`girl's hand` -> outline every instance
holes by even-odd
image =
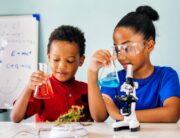
[[[110,63],[112,57],[109,51],[107,50],[97,50],[99,51],[95,52],[90,62],[89,69],[90,70],[94,72],[98,72],[99,69],[103,66],[108,66]]]
[[[39,70],[36,70],[38,71],[33,72],[28,83],[28,88],[32,90],[35,90],[35,87],[41,85],[41,84],[46,82],[49,76],[43,72]]]
[[[124,120],[124,117],[121,115],[119,110],[115,104],[110,96],[106,94],[102,94],[106,107],[109,114],[112,118],[112,119],[116,120],[120,120],[120,121]]]

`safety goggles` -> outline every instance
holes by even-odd
[[[134,56],[140,53],[145,46],[145,42],[147,41],[144,40],[140,42],[132,42],[132,41],[124,43],[125,44],[115,45],[114,47],[115,53],[116,51],[117,56],[124,54],[126,54],[130,56]]]

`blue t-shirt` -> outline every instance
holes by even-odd
[[[136,95],[138,98],[138,100],[136,104],[136,110],[150,109],[163,106],[163,102],[168,98],[173,96],[180,97],[180,88],[179,79],[176,71],[174,70],[170,67],[163,67],[155,66],[154,71],[148,78],[144,79],[134,79],[134,82],[138,82],[138,87],[136,90]],[[118,76],[120,81],[120,85],[119,87],[115,88],[109,88],[101,87],[101,93],[108,94],[113,100],[119,109],[120,109],[126,104],[118,102],[115,98],[115,95],[125,95],[125,92],[121,92],[120,90],[120,86],[124,83],[126,79],[126,71],[124,70],[122,70],[118,72]]]

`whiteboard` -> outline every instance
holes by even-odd
[[[17,16],[0,16],[0,109],[11,109],[13,104],[13,102],[20,94],[29,80],[29,78],[32,72],[37,69],[38,49],[38,29],[39,15],[21,15]]]

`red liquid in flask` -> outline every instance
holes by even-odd
[[[52,88],[50,80],[47,80],[47,82],[42,84],[42,85],[36,87],[36,89],[34,93],[34,97],[38,99],[50,99],[54,97],[54,93]]]

